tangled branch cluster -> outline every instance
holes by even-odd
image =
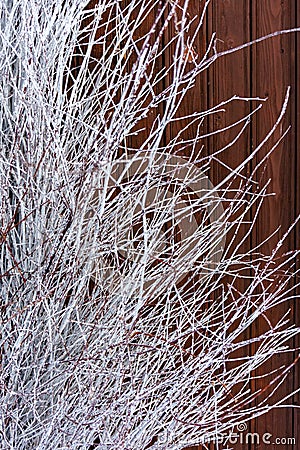
[[[197,132],[191,141],[184,138],[184,128],[169,139],[165,138],[168,127],[180,120],[180,104],[197,79],[221,55],[214,51],[214,35],[203,58],[194,58],[193,42],[202,25],[207,2],[192,35],[187,2],[135,0],[128,2],[104,0],[92,8],[87,0],[1,0],[0,62],[1,132],[0,174],[1,224],[1,361],[0,441],[2,449],[175,449],[201,442],[246,419],[269,411],[273,392],[260,401],[260,393],[249,389],[254,371],[275,354],[287,350],[287,343],[299,330],[283,318],[254,339],[247,339],[245,333],[265,311],[293,296],[291,283],[295,253],[279,258],[284,237],[270,255],[261,255],[256,247],[246,252],[241,248],[252,230],[253,223],[242,239],[236,237],[252,207],[259,209],[266,194],[266,186],[259,188],[254,181],[255,170],[246,181],[242,175],[244,167],[258,152],[280,123],[286,108],[286,98],[280,116],[269,134],[244,162],[214,187],[208,179],[210,162],[223,148],[208,157],[197,150],[204,136],[201,126],[205,120],[233,99],[184,118],[187,127],[196,123]],[[253,112],[239,121],[242,127],[231,145],[242,135]],[[173,54],[166,68],[160,63],[165,52]],[[175,28],[174,38],[165,42],[165,33],[171,27]],[[256,350],[244,357],[239,356],[253,342]],[[238,290],[240,280],[247,280],[244,291]],[[166,442],[158,437],[165,431],[170,437]],[[181,150],[189,150],[190,158],[183,158]],[[274,374],[274,388],[282,379]]]

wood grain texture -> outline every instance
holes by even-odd
[[[295,138],[292,144],[294,148],[295,156],[295,171],[296,171],[294,183],[295,195],[295,216],[297,217],[300,213],[300,182],[299,178],[300,172],[300,134],[299,130],[300,124],[300,74],[300,35],[298,32],[295,36],[293,43],[293,49],[295,60],[294,76],[295,76],[294,84],[295,100],[294,110],[292,111],[293,127],[295,131]],[[295,436],[297,445],[299,448],[300,442],[300,411],[298,409],[293,411],[293,436]],[[300,2],[295,1],[293,8],[293,15],[296,26],[300,27]],[[299,299],[295,300],[294,313],[294,319],[298,326],[300,326],[300,314]],[[294,242],[295,248],[299,248],[300,244],[300,225],[299,222],[295,229]],[[300,371],[299,368],[294,371],[294,389],[298,388],[300,385]],[[293,402],[299,409],[300,403],[300,397],[299,393],[293,398]],[[300,345],[300,338],[298,337],[295,341],[295,347],[299,349]],[[300,289],[298,289],[296,293],[300,296]],[[300,267],[299,260],[297,266]],[[298,349],[295,353],[299,353]]]
[[[272,127],[280,112],[287,87],[291,85],[291,96],[285,119],[273,137],[258,156],[256,163],[260,161],[288,126],[292,126],[288,135],[256,176],[261,184],[271,178],[269,191],[277,194],[267,199],[261,211],[256,228],[246,245],[254,245],[262,241],[277,228],[281,228],[272,240],[262,246],[261,251],[269,254],[278,240],[293,221],[300,209],[298,175],[300,170],[299,158],[296,153],[299,146],[299,136],[296,119],[296,111],[300,104],[296,64],[297,51],[295,34],[274,38],[254,46],[250,49],[220,59],[209,72],[201,89],[201,100],[195,91],[191,92],[182,106],[182,111],[190,112],[191,104],[195,111],[205,104],[205,96],[207,96],[207,104],[211,106],[233,95],[269,97],[268,101],[258,115],[254,118],[250,132],[245,134],[242,140],[221,156],[219,163],[212,164],[211,178],[214,183],[219,182],[229,170],[239,164],[261,141]],[[296,12],[300,16],[300,7],[295,0],[276,1],[270,0],[227,1],[212,1],[207,16],[208,35],[213,31],[217,31],[218,43],[218,50],[224,50],[275,31],[296,26]],[[299,444],[299,415],[297,410],[285,409],[276,410],[247,424],[248,430],[262,435],[267,432],[272,434],[274,438],[295,437]],[[211,119],[208,128],[210,130],[225,126],[249,112],[249,105],[235,102],[226,108],[226,114],[221,113]],[[293,313],[291,319],[299,322],[299,303],[295,300],[289,304],[272,309],[270,320],[275,324],[288,308],[292,308]],[[282,398],[299,385],[299,369],[297,366],[288,377],[274,399]],[[233,129],[204,143],[207,149],[216,150],[227,144],[237,131]],[[268,373],[282,365],[293,361],[293,354],[275,355],[264,368],[262,373]],[[286,240],[282,253],[299,247],[299,226]],[[262,442],[258,445],[249,443],[234,446],[235,450],[249,447],[249,450],[271,448]],[[259,320],[252,329],[253,336],[265,329],[266,324]],[[260,379],[251,387],[258,388],[266,386],[266,379]],[[282,443],[280,447],[287,450],[294,446]],[[250,173],[253,163],[245,169],[246,173]],[[191,1],[190,7],[195,8],[196,1]],[[256,106],[253,101],[251,108]],[[294,345],[299,345],[299,339]],[[261,375],[259,370],[255,375]]]
[[[195,83],[191,91],[187,93],[185,98],[182,103],[176,117],[185,117],[200,111],[203,111],[209,108],[209,96],[208,89],[209,83],[208,72],[204,72],[196,78]],[[209,40],[209,21],[208,14],[205,18],[203,25],[200,29],[192,46],[197,63],[201,60],[206,51]],[[186,157],[190,157],[193,150],[193,159],[198,161],[208,156],[209,152],[209,143],[208,138],[200,141],[192,151],[191,148],[180,149],[179,154]],[[173,122],[172,126],[168,127],[165,137],[166,141],[173,138],[187,126],[189,119],[182,120]],[[191,20],[195,17],[200,18],[203,12],[204,2],[193,1],[189,2],[188,13]],[[197,135],[199,123],[197,122],[190,126],[182,135],[182,138],[190,140],[195,138]],[[195,20],[190,27],[189,31],[186,36],[187,41],[193,37],[197,26],[199,22]],[[170,64],[172,60],[172,47],[170,47],[165,56],[165,65]],[[201,123],[200,133],[204,135],[207,134],[209,126],[208,121]],[[175,27],[171,25],[168,31],[169,35],[166,39],[170,39],[175,34]],[[185,450],[204,450],[202,446],[186,447]],[[193,70],[193,61],[187,64],[187,70]],[[165,81],[170,85],[171,79],[170,77]],[[213,449],[212,443],[209,448]]]
[[[254,95],[267,96],[268,100],[253,122],[253,144],[254,148],[260,142],[272,127],[280,112],[287,87],[295,83],[293,75],[292,35],[270,39],[253,47],[252,54],[252,88]],[[256,175],[262,184],[270,178],[272,181],[268,191],[277,194],[265,200],[260,213],[253,237],[257,245],[277,228],[281,227],[274,237],[259,248],[263,253],[270,254],[279,239],[293,221],[295,216],[294,205],[295,192],[294,188],[295,172],[295,149],[292,144],[294,130],[285,139],[283,143],[271,154],[264,169]],[[275,31],[293,26],[292,15],[293,2],[288,0],[266,0],[252,2],[252,23],[253,39]],[[293,413],[290,408],[275,410],[259,418],[254,423],[254,430],[261,436],[265,433],[272,433],[272,439],[293,436]],[[258,156],[256,163],[265,155],[291,122],[291,113],[294,103],[294,94],[292,89],[292,94],[284,120],[271,139]],[[256,377],[275,370],[284,364],[288,365],[294,359],[291,354],[279,354],[273,356],[264,369],[256,371]],[[288,395],[292,388],[293,378],[291,373],[272,399],[275,401]],[[271,322],[274,326],[293,303],[273,308],[268,315]],[[288,251],[294,247],[293,235],[289,235],[283,247],[281,253]],[[266,329],[266,322],[259,320],[253,328],[253,335]],[[258,379],[253,387],[257,389],[265,387],[269,378]],[[269,449],[270,445],[261,443],[252,447],[260,450]],[[292,450],[293,446],[286,444],[283,448]]]
[[[250,97],[250,50],[246,49],[240,52],[234,53],[218,60],[211,68],[209,72],[209,106],[211,107],[235,95],[243,97]],[[248,0],[236,1],[228,0],[224,2],[212,2],[208,12],[210,21],[211,33],[215,31],[217,38],[217,51],[226,51],[250,40],[250,4]],[[246,129],[241,139],[220,154],[217,160],[212,161],[211,178],[215,186],[250,155],[250,130]],[[226,105],[225,111],[211,117],[209,125],[210,130],[222,129],[246,116],[250,111],[250,103],[237,100]],[[211,153],[226,146],[235,139],[242,127],[241,124],[223,133],[218,134],[210,139]],[[232,194],[226,194],[227,199],[233,198],[242,180],[239,176],[230,183]],[[247,280],[237,280],[235,287],[242,293],[247,287]],[[245,347],[231,356],[238,358],[246,358],[249,349]],[[248,225],[241,227],[236,236],[236,242],[240,241],[247,229]],[[250,238],[245,241],[241,251],[247,251],[251,245]],[[235,450],[242,450],[245,445],[238,443],[234,445]],[[227,235],[227,242],[231,242],[235,229]],[[246,166],[243,172],[243,176],[248,176],[250,166]],[[250,337],[248,332],[239,338],[246,339]],[[246,215],[245,220],[250,221],[250,216]],[[233,281],[224,279],[224,284]],[[235,388],[238,392],[240,386]]]

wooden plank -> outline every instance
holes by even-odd
[[[176,117],[185,117],[198,112],[208,109],[208,72],[204,72],[196,78],[194,86],[186,95],[180,107]],[[195,40],[192,45],[191,50],[192,51],[197,63],[201,60],[206,51],[208,43],[208,20],[206,15],[203,25],[199,30]],[[203,11],[204,3],[197,0],[190,0],[188,7],[188,15],[192,22],[189,31],[185,37],[187,42],[192,39],[199,23]],[[173,138],[180,132],[190,123],[190,119],[185,119],[173,122],[172,126],[168,127],[165,134],[165,142]],[[193,159],[198,160],[209,154],[208,145],[208,139],[197,144],[193,150]],[[198,121],[190,126],[181,135],[182,139],[192,140],[197,136],[198,128]],[[165,66],[172,65],[174,46],[170,46],[165,55]],[[180,155],[186,157],[191,157],[191,147],[183,149],[173,149]],[[171,40],[176,32],[175,24],[171,22],[166,39]],[[202,134],[206,134],[208,129],[208,122],[201,124],[201,130]],[[202,446],[186,447],[185,450],[204,450]],[[187,70],[193,70],[193,63],[192,59],[187,65]],[[170,75],[166,78],[166,85],[170,85],[172,79]],[[180,11],[178,11],[178,20],[180,20]]]
[[[188,95],[180,110],[180,114],[184,115],[211,107],[235,95],[243,97],[250,95],[250,50],[246,49],[242,52],[230,55],[217,61],[209,71],[201,75],[195,87]],[[199,35],[195,43],[195,50],[202,55],[209,41],[212,32],[216,30],[219,40],[217,45],[219,51],[229,49],[248,41],[250,37],[250,30],[249,17],[250,7],[249,0],[218,2],[214,1],[210,4],[207,14],[206,31]],[[214,184],[219,183],[229,172],[233,168],[237,167],[249,154],[250,149],[249,142],[249,129],[238,142],[228,150],[219,155],[220,161],[213,161],[210,177]],[[202,126],[202,133],[222,128],[240,119],[250,112],[250,104],[240,101],[236,101],[226,106],[226,113],[219,112]],[[232,141],[242,126],[238,126],[226,132],[209,139],[205,139],[200,143],[206,146],[202,156],[211,154],[215,151],[222,148]],[[199,3],[191,0],[190,5],[196,14],[199,9]],[[246,287],[246,282],[240,282],[237,287],[242,290]],[[247,356],[247,348],[235,357]],[[234,450],[242,450],[243,444],[236,444]],[[233,183],[233,189],[239,186],[240,178]],[[190,129],[190,138],[196,130]],[[245,248],[250,246],[249,240],[245,244]],[[237,240],[245,230],[245,229],[239,233]],[[246,176],[248,168],[244,168]],[[212,443],[209,448],[215,448]],[[242,337],[246,339],[248,335]]]
[[[250,96],[250,50],[246,49],[240,52],[228,55],[218,60],[211,68],[209,72],[209,106],[211,107],[235,95],[243,97]],[[217,44],[217,51],[225,51],[250,40],[250,2],[246,0],[238,1],[232,0],[221,2],[212,1],[209,11],[211,33],[216,30]],[[249,129],[244,132],[242,137],[231,147],[227,149],[219,155],[219,161],[215,160],[212,165],[211,176],[212,182],[216,185],[247,158],[250,152],[250,134]],[[226,111],[218,113],[211,118],[209,124],[210,131],[223,128],[247,115],[250,110],[250,104],[240,101],[234,101],[225,106]],[[233,140],[241,129],[241,125],[210,138],[210,145],[211,153],[224,147]],[[246,288],[247,282],[239,279],[234,285],[242,293]],[[247,356],[248,352],[247,347],[235,353],[235,357],[240,358]],[[242,238],[248,227],[243,225],[237,235],[236,243]],[[251,245],[250,237],[245,242],[240,251],[247,251]],[[241,179],[237,178],[231,185],[232,190],[238,189]],[[233,446],[235,450],[241,450],[246,447],[239,442]],[[250,338],[248,330],[240,339],[246,339]],[[249,165],[242,172],[246,177],[249,172]],[[235,193],[226,194],[226,198],[233,198]],[[233,232],[228,235],[227,242],[231,241]],[[231,280],[224,280],[224,285]],[[249,220],[249,214],[244,219]]]
[[[262,97],[266,96],[270,98],[255,119],[253,126],[253,146],[257,145],[269,131],[276,120],[281,109],[287,86],[293,82],[291,63],[292,35],[270,39],[253,47],[252,60],[253,69],[252,88],[254,94]],[[295,150],[292,146],[293,132],[284,141],[270,157],[263,173],[258,175],[262,183],[271,177],[272,183],[269,191],[275,192],[277,196],[269,197],[264,203],[255,230],[254,237],[257,243],[261,242],[280,225],[282,230],[260,248],[263,253],[269,254],[284,231],[286,231],[294,218],[294,200],[295,192],[294,188],[295,170]],[[252,2],[253,32],[253,39],[281,29],[292,27],[293,0],[256,0]],[[293,413],[289,407],[284,410],[275,410],[255,420],[254,430],[261,438],[264,433],[270,433],[274,437],[291,437],[293,433]],[[288,365],[293,359],[292,354],[279,354],[274,356],[262,370],[258,370],[256,375],[271,372],[282,365]],[[283,130],[289,125],[294,101],[292,96],[283,125],[276,130],[273,137],[260,154],[256,162],[266,154],[271,146],[280,136]],[[288,305],[282,305],[272,309],[268,316],[273,326],[288,309]],[[291,374],[273,398],[273,402],[285,396],[291,390],[293,378]],[[259,320],[253,330],[254,334],[260,333],[267,328],[266,322]],[[286,241],[282,252],[292,249],[294,244],[294,239],[291,235]],[[264,388],[269,378],[258,379],[253,387],[257,389]],[[270,445],[260,443],[259,447],[253,446],[253,448],[268,449]],[[282,448],[288,449],[295,448],[291,445],[287,445]]]
[[[300,36],[297,32],[293,41],[292,54],[295,62],[294,69],[293,91],[295,96],[295,107],[292,112],[294,136],[293,143],[295,155],[295,178],[294,182],[295,196],[295,217],[300,214],[300,180],[299,176],[300,172],[300,158],[299,154],[300,144],[300,133],[299,129],[300,125],[300,91],[299,87],[300,77]],[[293,436],[296,441],[296,446],[300,446],[300,410],[298,409],[300,405],[300,395],[299,393],[293,397],[293,404],[297,405],[297,409],[293,410]],[[293,2],[291,14],[294,18],[295,27],[296,26],[300,27],[300,2],[296,0]],[[297,325],[300,326],[300,314],[299,299],[296,298],[294,304],[294,320]],[[295,390],[300,387],[300,369],[299,364],[294,370],[294,375],[293,386]],[[295,229],[294,238],[294,242],[295,248],[300,248],[300,225],[299,222]],[[294,344],[295,348],[300,348],[300,337],[298,336],[295,340]],[[296,294],[300,297],[300,289],[297,289]],[[298,260],[297,268],[299,269],[300,265]],[[295,352],[295,356],[298,354],[299,350]]]

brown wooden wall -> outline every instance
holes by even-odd
[[[243,97],[255,96],[268,97],[262,108],[254,117],[250,126],[242,138],[228,151],[220,156],[222,164],[213,165],[210,176],[214,184],[218,183],[227,172],[244,160],[269,131],[279,115],[287,87],[291,85],[291,94],[288,108],[283,124],[276,132],[255,161],[245,168],[245,175],[249,174],[262,155],[268,152],[285,128],[292,125],[288,135],[268,159],[268,164],[262,167],[257,176],[261,183],[271,178],[271,184],[268,190],[276,193],[265,201],[253,232],[245,245],[247,247],[263,241],[269,234],[281,225],[281,230],[260,249],[268,254],[282,234],[300,212],[300,187],[298,175],[300,171],[300,157],[297,152],[300,147],[298,127],[300,123],[300,94],[298,74],[300,43],[300,34],[294,33],[272,38],[248,48],[221,58],[197,81],[195,86],[187,95],[180,111],[182,116],[215,104],[236,94]],[[217,47],[218,51],[226,50],[275,31],[300,26],[300,0],[211,0],[206,16],[204,29],[199,33],[194,45],[196,53],[202,54],[213,31],[218,37]],[[269,433],[276,437],[296,437],[296,445],[256,445],[246,444],[233,446],[235,450],[275,450],[300,449],[300,411],[290,408],[276,410],[247,424],[248,430],[260,434]],[[226,107],[226,113],[215,114],[206,125],[210,130],[223,127],[249,113],[258,103],[235,101]],[[205,141],[207,152],[224,146],[237,133],[234,129]],[[299,365],[294,368],[281,386],[278,398],[283,396],[299,385]],[[293,361],[295,354],[275,355],[267,368],[270,372],[281,364]],[[286,251],[300,246],[299,225],[286,241],[285,247]],[[189,11],[191,16],[199,15],[205,2],[204,0],[190,0]],[[287,306],[282,306],[272,311],[270,320],[274,322],[286,312]],[[291,302],[293,321],[300,325],[298,301]],[[256,327],[263,330],[264,324],[260,321],[251,331],[252,335],[258,333]],[[256,211],[252,211],[247,218],[251,221]],[[253,388],[258,388],[263,381],[258,380]],[[299,397],[292,399],[293,404],[299,403]],[[168,64],[168,58],[166,54],[162,64]],[[299,346],[299,342],[293,342],[292,345]],[[173,33],[171,28],[165,33]],[[191,137],[194,130],[190,129]]]
[[[292,127],[282,143],[272,154],[256,176],[261,185],[271,178],[268,192],[276,193],[265,201],[254,229],[245,245],[246,248],[260,243],[273,231],[281,227],[271,240],[264,244],[260,249],[267,254],[271,252],[276,243],[300,212],[300,187],[298,175],[300,167],[298,122],[300,110],[299,88],[297,74],[299,64],[300,36],[295,33],[275,37],[219,59],[198,81],[193,89],[187,95],[180,112],[184,115],[212,106],[234,95],[245,97],[268,97],[262,108],[254,117],[248,131],[243,136],[229,151],[222,153],[220,158],[221,162],[212,166],[210,177],[215,185],[221,181],[231,168],[237,167],[261,141],[272,127],[280,112],[287,88],[291,86],[290,100],[283,124],[276,132],[254,161],[245,168],[245,175],[249,174],[289,125]],[[194,50],[201,55],[209,42],[212,32],[216,32],[218,40],[217,48],[220,52],[279,30],[300,26],[300,2],[296,0],[212,0],[207,11],[205,26],[195,42]],[[264,433],[272,434],[271,442],[278,438],[296,438],[296,445],[283,443],[275,445],[245,443],[233,445],[234,450],[243,450],[300,449],[300,410],[288,408],[277,409],[246,424],[249,432],[257,432],[261,438]],[[226,113],[221,113],[212,117],[206,126],[210,130],[222,128],[246,115],[257,106],[256,102],[247,103],[235,101],[226,107]],[[237,130],[233,129],[227,132],[219,134],[204,142],[208,152],[224,147],[236,134]],[[269,318],[273,324],[291,307],[293,320],[300,325],[298,302],[295,298],[291,304],[278,307],[271,311]],[[299,385],[299,364],[290,373],[281,387],[276,398],[282,398]],[[275,355],[264,370],[270,372],[284,364],[288,365],[296,355],[290,354],[285,355]],[[300,244],[298,226],[286,241],[283,251],[299,248]],[[191,16],[198,15],[205,1],[190,0],[189,9]],[[263,331],[265,325],[261,319],[251,330],[252,337]],[[258,380],[250,386],[254,389],[265,387],[266,379]],[[299,404],[299,397],[290,400],[286,403]],[[248,218],[251,222],[255,213],[253,209]],[[299,342],[294,342],[290,345],[299,346]]]
[[[272,179],[269,191],[276,194],[265,201],[253,233],[246,245],[254,245],[264,240],[270,232],[281,226],[274,238],[263,246],[262,250],[269,254],[278,239],[300,212],[300,188],[298,175],[300,170],[298,121],[300,112],[299,81],[297,74],[299,64],[300,36],[295,33],[270,39],[218,60],[209,71],[206,82],[206,101],[210,106],[233,95],[268,97],[268,100],[254,117],[248,133],[229,152],[225,152],[222,157],[227,166],[235,168],[263,138],[271,128],[279,114],[287,87],[291,85],[291,95],[287,112],[283,125],[275,134],[273,140],[262,150],[266,153],[285,128],[291,124],[291,130],[283,142],[270,157],[267,166],[257,174],[261,182]],[[300,2],[296,0],[212,0],[206,18],[206,36],[202,37],[207,40],[213,31],[217,33],[219,51],[226,50],[275,31],[300,26]],[[281,445],[253,444],[234,445],[233,449],[285,449],[300,449],[300,411],[289,408],[275,410],[247,424],[248,430],[262,435],[267,432],[276,437],[296,437],[296,445],[280,444]],[[227,113],[214,116],[209,126],[215,128],[228,124],[228,117],[232,121],[251,111],[255,103],[247,104],[235,101],[227,108]],[[289,392],[291,388],[299,386],[299,366],[295,367],[281,387],[278,396],[283,396]],[[285,356],[276,355],[266,367],[270,372],[283,362],[287,364],[294,358],[290,353]],[[286,241],[285,250],[299,248],[299,226]],[[209,144],[218,149],[234,136],[232,131],[213,139]],[[212,176],[214,183],[223,178],[225,170],[219,165],[213,171]],[[288,308],[284,305],[271,312],[271,320],[275,322]],[[299,324],[299,307],[296,299],[292,303],[294,321]],[[191,0],[191,4],[196,12],[202,2]],[[194,96],[193,103],[201,102],[201,97]],[[290,400],[295,404],[299,403],[299,397]],[[255,326],[262,330],[264,325],[260,322]],[[257,382],[255,387],[262,386],[263,381]],[[193,100],[187,97],[187,105]],[[250,221],[254,214],[253,210],[249,217]],[[204,44],[198,41],[199,49]],[[254,336],[257,330],[251,331]],[[248,167],[249,173],[253,167]]]

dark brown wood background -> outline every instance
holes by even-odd
[[[221,181],[231,168],[237,167],[261,141],[272,127],[280,112],[287,88],[291,85],[291,94],[288,108],[283,123],[255,160],[245,168],[245,175],[249,174],[255,165],[270,149],[286,128],[291,125],[290,131],[280,146],[272,153],[267,163],[256,175],[261,185],[268,179],[272,179],[268,192],[276,193],[265,201],[254,229],[244,247],[254,246],[259,243],[280,226],[282,228],[260,250],[269,255],[280,238],[300,212],[300,188],[298,176],[300,165],[300,160],[298,156],[299,140],[298,124],[300,108],[300,103],[297,74],[299,62],[300,35],[292,34],[278,36],[219,59],[197,82],[194,88],[188,93],[180,111],[182,116],[214,105],[234,95],[245,97],[268,97],[262,108],[254,117],[248,131],[229,151],[224,152],[220,158],[221,162],[212,166],[210,177],[215,185]],[[213,31],[218,36],[217,50],[221,52],[276,31],[300,26],[300,2],[296,0],[212,0],[207,11],[205,25],[194,45],[194,51],[202,56]],[[236,450],[300,449],[300,410],[287,408],[277,409],[246,424],[248,431],[258,433],[260,437],[260,443],[231,445]],[[207,124],[208,130],[221,128],[249,113],[258,103],[234,101],[226,107],[226,113],[215,114]],[[294,301],[276,308],[270,312],[269,318],[273,324],[291,307],[293,320],[299,325],[299,306],[295,296]],[[237,130],[233,129],[227,132],[219,134],[204,142],[208,152],[224,147],[236,134]],[[290,373],[275,398],[282,398],[299,385],[299,364]],[[285,355],[275,355],[263,370],[263,374],[269,372],[283,364],[289,365],[296,356],[290,353]],[[261,442],[261,438],[264,433],[272,434],[271,442],[278,438],[295,437],[297,444],[286,444],[268,445]],[[300,247],[298,226],[285,242],[283,252]],[[199,15],[205,1],[190,0],[189,9],[191,16]],[[264,321],[258,321],[251,331],[252,337],[264,329]],[[266,379],[258,380],[250,387],[256,389],[265,387]],[[298,405],[300,397],[296,396],[286,403]],[[251,221],[255,213],[254,209],[247,218]],[[299,347],[299,341],[290,344]],[[191,137],[195,130],[190,129]]]
[[[251,125],[242,138],[229,151],[222,154],[222,164],[213,165],[210,176],[214,184],[218,183],[227,172],[244,160],[269,131],[279,115],[287,88],[291,85],[291,94],[288,108],[283,124],[276,132],[260,154],[259,158],[268,151],[284,130],[291,125],[288,135],[270,157],[267,164],[257,175],[261,183],[271,178],[269,191],[276,194],[265,201],[254,230],[245,245],[252,246],[262,241],[280,225],[282,229],[260,249],[264,252],[270,253],[274,245],[300,212],[300,187],[298,175],[300,171],[300,156],[298,158],[300,113],[300,90],[298,86],[298,75],[300,40],[299,32],[275,37],[240,51],[221,58],[204,74],[198,80],[195,86],[187,95],[180,111],[180,116],[202,110],[234,95],[245,97],[253,96],[268,97],[262,108],[253,118]],[[300,0],[211,0],[207,13],[203,30],[198,34],[194,47],[195,53],[203,54],[213,31],[217,33],[217,51],[226,50],[275,31],[300,26]],[[283,444],[279,445],[253,444],[234,445],[234,450],[281,450],[300,449],[300,410],[288,408],[278,409],[247,424],[248,430],[260,434],[269,433],[276,437],[296,437],[296,445]],[[226,113],[215,114],[205,126],[210,130],[223,127],[249,113],[258,103],[235,101],[226,107]],[[292,370],[278,393],[278,398],[283,397],[294,388],[299,387],[299,365]],[[284,305],[272,310],[270,320],[274,322],[291,306],[293,321],[300,325],[298,302],[295,298],[288,306]],[[215,136],[204,143],[208,151],[223,147],[236,133],[236,129]],[[275,355],[266,370],[270,371],[284,363],[288,365],[295,358],[296,352],[285,355]],[[299,225],[286,241],[284,251],[300,248]],[[205,2],[204,0],[189,0],[189,12],[191,16],[199,15]],[[254,335],[263,328],[264,324],[260,322],[250,331]],[[173,30],[171,26],[166,32],[165,39],[171,38]],[[252,388],[259,388],[266,381],[256,381]],[[254,167],[255,161],[244,169],[249,174]],[[298,396],[288,401],[297,405],[300,401]],[[162,64],[168,64],[168,54],[162,60]],[[176,132],[176,128],[168,131],[171,135]],[[254,211],[249,214],[249,220],[253,219]],[[295,347],[299,346],[299,341],[291,343]],[[146,28],[151,17],[145,23]],[[195,130],[190,129],[191,136]],[[93,4],[99,3],[93,0]]]
[[[269,191],[276,194],[265,201],[257,222],[255,229],[246,245],[254,245],[264,240],[271,232],[281,226],[281,230],[261,249],[269,255],[276,242],[300,212],[300,188],[298,175],[300,167],[298,122],[300,110],[298,68],[299,64],[300,36],[295,33],[270,39],[243,50],[220,59],[212,66],[207,75],[207,79],[201,81],[207,85],[199,86],[202,97],[189,93],[186,100],[187,111],[193,103],[193,108],[198,109],[203,101],[210,106],[233,95],[268,97],[268,100],[254,117],[249,130],[239,142],[229,151],[222,154],[222,161],[232,168],[236,167],[263,138],[271,128],[279,114],[287,87],[291,85],[291,94],[288,108],[283,125],[275,134],[273,140],[266,145],[263,151],[267,152],[286,127],[291,125],[291,129],[281,145],[270,157],[266,166],[258,175],[261,181],[272,179]],[[206,16],[206,29],[197,44],[199,49],[203,49],[203,42],[207,41],[214,30],[218,34],[218,51],[226,50],[275,31],[300,26],[300,2],[296,0],[212,0]],[[234,450],[300,449],[300,411],[292,408],[275,410],[248,423],[248,430],[259,434],[270,433],[272,442],[275,437],[295,437],[296,445],[283,444],[279,445],[253,444],[233,445]],[[240,102],[233,102],[227,109],[226,113],[214,117],[209,124],[210,129],[219,128],[240,117],[251,111],[255,104],[247,104]],[[299,385],[299,364],[291,372],[280,389],[278,397],[283,396]],[[267,370],[271,371],[281,363],[287,364],[293,360],[292,354],[274,356],[268,364]],[[213,138],[208,145],[219,148],[233,137],[234,130]],[[299,248],[299,226],[287,239],[284,250]],[[212,169],[212,179],[215,183],[224,177],[226,170],[219,165]],[[274,322],[285,312],[288,306],[284,305],[272,310],[270,319]],[[299,307],[296,298],[291,305],[294,322],[299,323]],[[202,2],[190,0],[191,7],[196,14]],[[299,397],[290,399],[290,403],[299,404]],[[253,388],[262,386],[262,381],[257,381]],[[258,321],[257,328],[263,328],[263,324]],[[259,330],[252,329],[253,336]],[[296,346],[300,343],[294,342]]]

